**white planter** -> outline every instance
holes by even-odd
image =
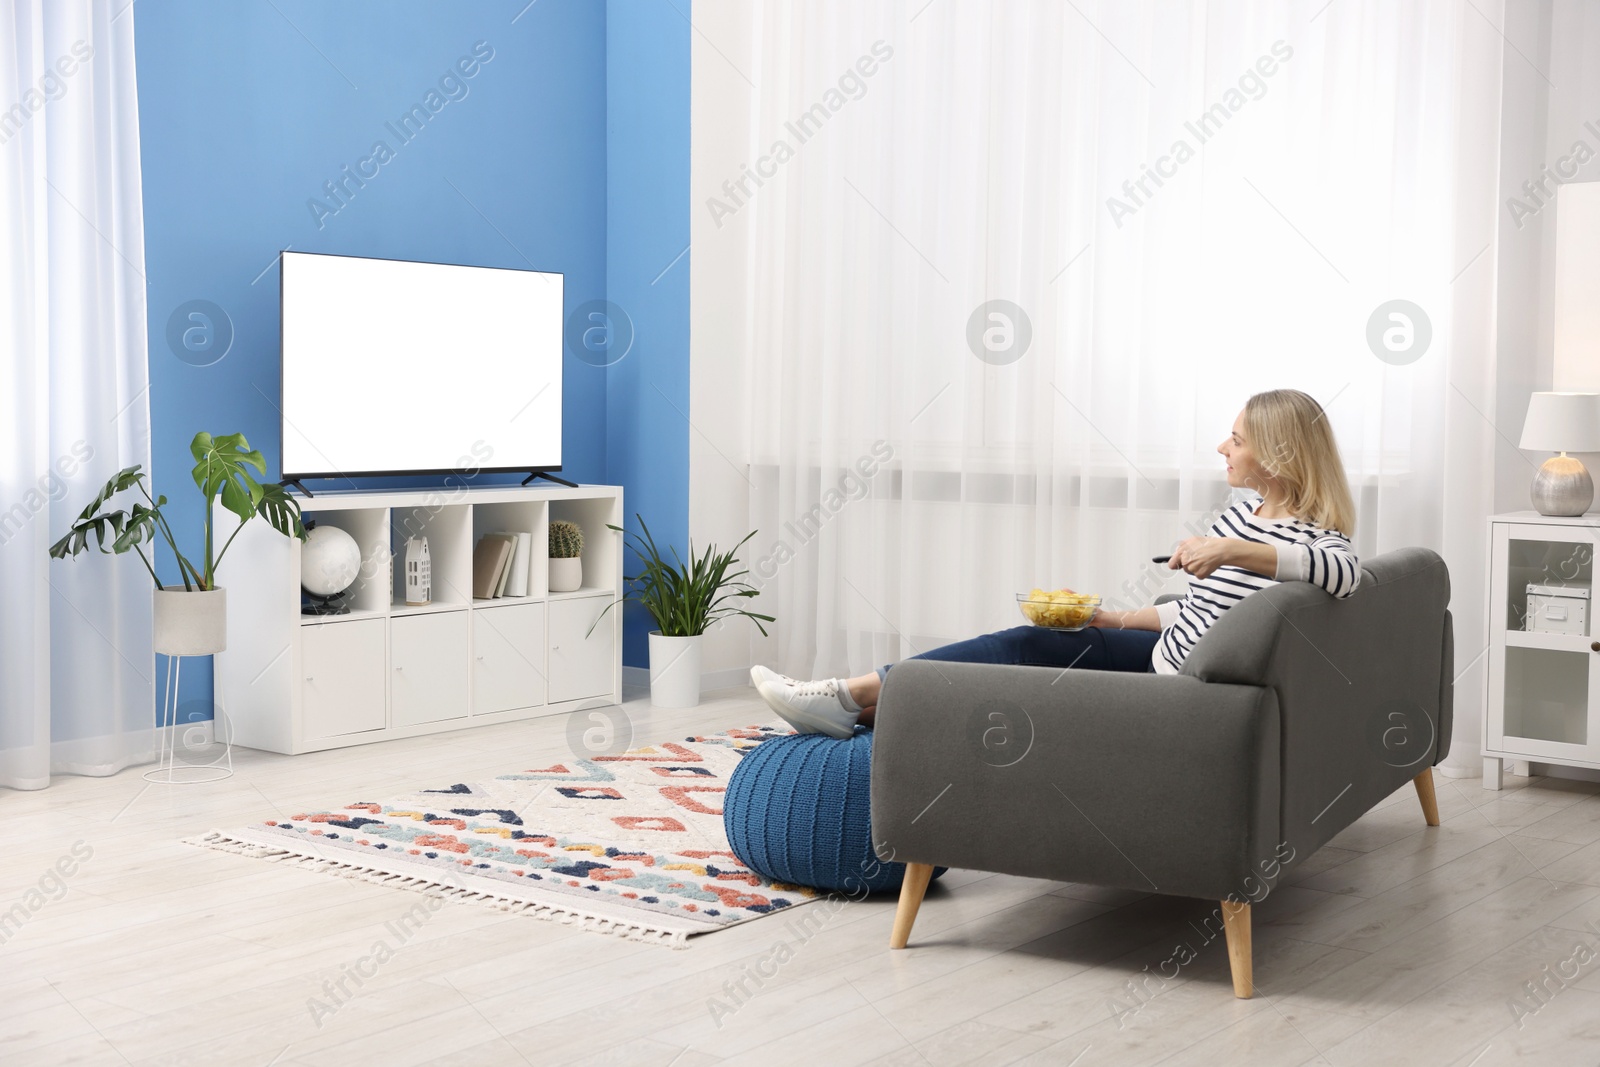
[[[551,558],[549,562],[549,592],[568,592],[578,590],[582,584],[582,564],[581,557]]]
[[[154,592],[154,649],[158,654],[180,656],[211,655],[225,650],[227,641],[226,610],[226,591],[221,588],[205,591],[187,591],[180,589],[162,589]]]
[[[702,653],[702,636],[682,637],[665,637],[658,631],[651,631],[648,636],[649,644],[649,664],[651,687],[651,705],[662,708],[683,708],[694,707],[699,703]]]

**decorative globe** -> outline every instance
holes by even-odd
[[[308,531],[308,537],[301,547],[302,586],[307,592],[319,596],[334,596],[348,589],[356,580],[361,568],[361,554],[355,538],[343,530],[332,526],[320,525]]]

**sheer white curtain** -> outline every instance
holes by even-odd
[[[1417,543],[1443,552],[1452,566],[1462,666],[1475,654],[1482,613],[1483,519],[1491,509],[1493,326],[1500,4],[1445,0],[1227,3],[1101,2],[819,4],[768,0],[750,7],[727,60],[749,76],[752,106],[736,110],[748,131],[748,168],[720,189],[698,176],[713,214],[738,216],[748,270],[743,305],[752,525],[763,533],[752,554],[778,624],[780,669],[803,676],[862,670],[950,639],[1017,623],[1014,592],[1067,584],[1133,606],[1163,591],[1150,561],[1228,498],[1215,447],[1252,391],[1296,387],[1321,399],[1340,440],[1360,509],[1356,545],[1365,555]],[[1393,299],[1421,307],[1432,339],[1415,362],[1368,346],[1368,319]],[[1010,300],[1027,314],[1032,341],[1016,361],[968,342],[972,313],[987,300]],[[1459,689],[1457,736],[1475,737],[1476,681],[1469,674]],[[888,456],[864,499],[847,473],[876,452]]]
[[[108,774],[152,757],[153,707],[150,580],[136,558],[99,555],[54,563],[46,551],[103,482],[124,466],[150,463],[143,240],[132,15],[125,0],[0,0],[0,109],[0,180],[0,327],[6,334],[0,370],[0,538],[0,787],[42,788],[54,773]]]

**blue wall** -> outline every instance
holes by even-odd
[[[198,535],[202,508],[189,476],[188,442],[196,430],[242,431],[266,456],[275,479],[278,447],[278,274],[273,258],[281,248],[565,272],[567,310],[610,296],[639,321],[640,344],[612,368],[568,356],[564,376],[564,470],[573,480],[624,484],[630,506],[681,547],[687,532],[687,423],[662,419],[655,381],[687,412],[687,256],[654,288],[649,280],[688,242],[688,25],[667,0],[612,5],[590,0],[533,3],[511,0],[452,5],[403,0],[373,7],[300,0],[217,4],[212,0],[145,0],[135,9],[148,290],[154,475],[181,538]],[[169,344],[169,319],[194,300],[222,308],[233,334],[229,350]],[[335,200],[324,186],[367,157],[381,139],[394,154],[372,177]],[[386,127],[433,90],[436,111],[423,131],[404,144]],[[185,708],[209,709],[210,675],[192,669],[184,687]],[[644,665],[642,639],[628,642],[626,663]],[[644,265],[677,240],[647,276]],[[622,113],[608,115],[608,92]]]
[[[626,486],[627,528],[638,533],[636,514],[642,515],[659,547],[671,542],[687,558],[689,441],[689,207],[690,23],[668,1],[608,0],[607,149],[608,155],[606,284],[608,299],[632,321],[633,346],[626,356],[608,367],[606,481]],[[647,665],[647,633],[654,626],[645,610],[631,606],[625,618],[624,663]],[[629,554],[626,570],[635,574],[636,559]]]

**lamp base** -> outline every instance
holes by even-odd
[[[1531,500],[1535,509],[1542,515],[1557,517],[1575,517],[1583,515],[1594,500],[1594,482],[1581,461],[1563,454],[1546,459],[1536,474],[1531,489]]]

